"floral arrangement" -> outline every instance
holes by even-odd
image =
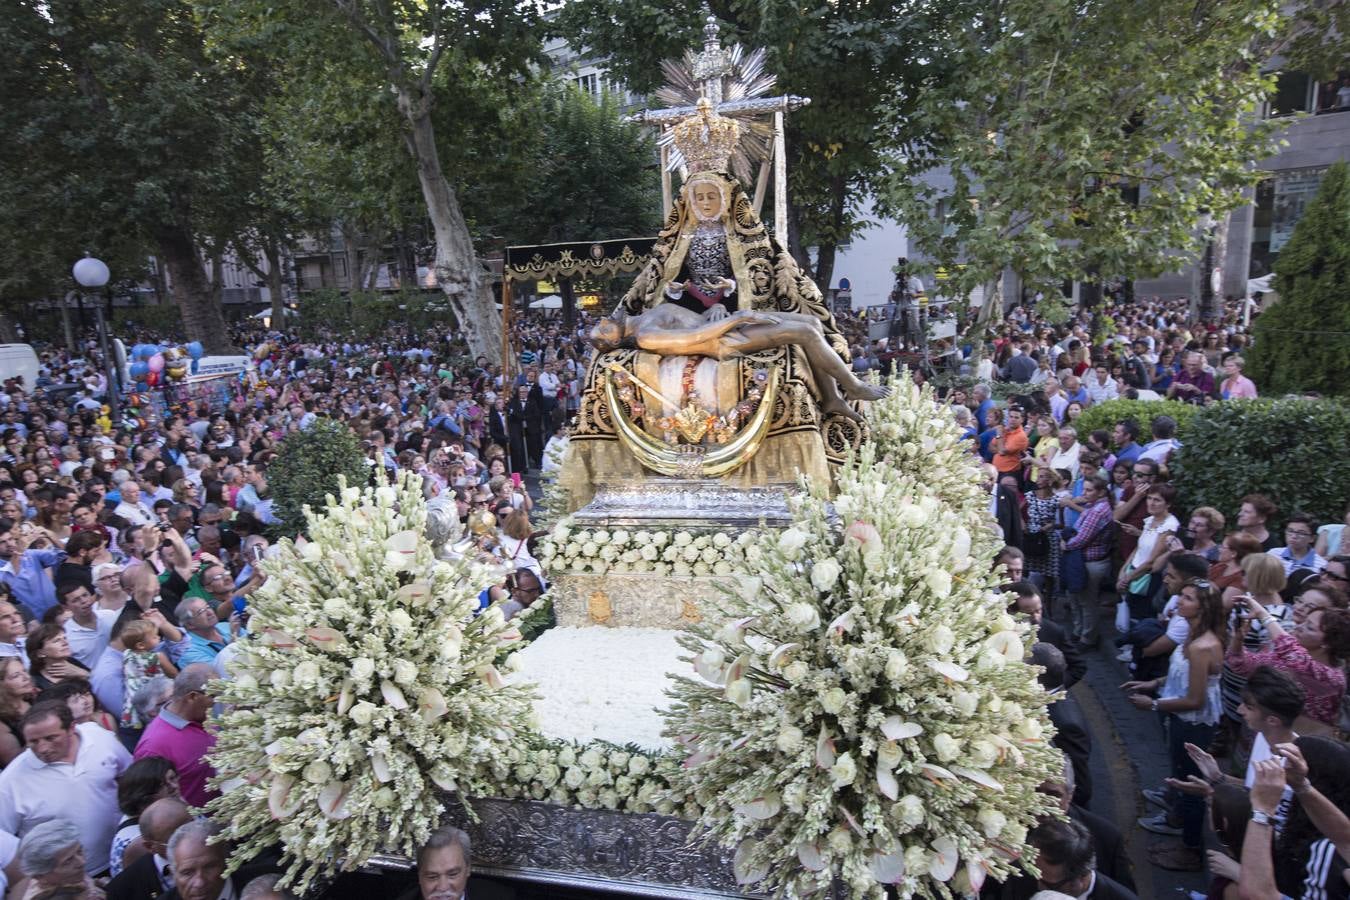
[[[597,741],[584,746],[561,742],[545,742],[525,750],[509,749],[507,755],[512,777],[503,787],[502,796],[544,801],[559,805],[595,809],[621,810],[634,813],[659,813],[697,819],[702,809],[690,798],[680,800],[671,795],[671,784],[682,760],[676,755],[655,753],[632,746],[620,747]]]
[[[724,626],[697,625],[681,639],[702,678],[679,678],[667,733],[681,742],[685,758],[671,786],[701,808],[700,828],[735,851],[735,872],[739,882],[796,897],[824,893],[841,878],[853,897],[882,898],[891,887],[901,896],[945,897],[977,892],[987,875],[1005,877],[1025,848],[1026,832],[1050,805],[1035,787],[1060,769],[1034,668],[1023,664],[1028,628],[1009,617],[989,564],[998,547],[989,529],[975,468],[948,413],[902,376],[874,412],[879,443],[863,448],[840,472],[832,506],[819,492],[795,501],[795,525],[748,548],[746,563],[762,588],[726,598]]]
[[[424,533],[426,510],[418,477],[409,475],[397,485],[360,490],[344,486],[323,515],[307,509],[309,543],[282,542],[277,557],[261,563],[268,580],[252,598],[252,627],[257,637],[231,664],[232,679],[213,683],[217,698],[230,706],[210,757],[222,795],[207,806],[236,848],[233,860],[245,860],[264,847],[282,843],[287,859],[286,881],[302,894],[318,876],[359,867],[375,852],[413,853],[439,823],[441,790],[465,795],[493,794],[512,772],[508,759],[531,715],[531,691],[505,685],[494,661],[520,644],[520,632],[493,607],[476,616],[479,588],[496,574],[469,561],[438,561]]]
[[[748,529],[735,536],[719,531],[677,530],[579,529],[570,516],[558,524],[550,533],[541,551],[540,562],[549,573],[602,574],[645,573],[678,576],[724,576],[742,573],[745,568],[745,549],[757,541],[758,533]]]

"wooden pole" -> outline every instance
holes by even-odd
[[[511,280],[504,266],[502,290],[502,380],[503,392],[510,386],[512,358],[511,351],[511,333],[512,299]]]
[[[765,158],[760,164],[753,201],[753,206],[756,216],[762,216],[763,203],[766,195],[769,175],[772,162],[769,158]]]

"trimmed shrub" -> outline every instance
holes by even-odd
[[[268,469],[268,480],[275,503],[275,511],[289,537],[303,531],[306,524],[303,509],[308,504],[317,511],[325,507],[327,494],[337,495],[339,491],[339,476],[345,476],[348,486],[358,487],[369,484],[370,468],[354,433],[345,425],[320,416],[307,430],[288,435],[278,446],[278,456]]]
[[[1283,247],[1275,264],[1275,288],[1280,298],[1257,318],[1253,328],[1253,346],[1247,357],[1247,372],[1263,394],[1308,391],[1350,397],[1350,164],[1342,162],[1328,169],[1318,193],[1309,203],[1288,243]]]
[[[1170,416],[1177,421],[1179,435],[1201,407],[1172,400],[1144,401],[1140,400],[1116,399],[1093,405],[1084,410],[1075,426],[1080,438],[1084,438],[1093,431],[1101,429],[1111,433],[1118,422],[1133,417],[1140,427],[1139,443],[1146,444],[1150,439],[1150,424],[1153,418],[1160,415]]]
[[[1190,421],[1182,437],[1183,445],[1168,462],[1179,491],[1179,508],[1188,510],[1204,504],[1217,508],[1234,522],[1241,497],[1254,491],[1266,494],[1280,506],[1280,518],[1295,510],[1306,511],[1322,523],[1341,521],[1350,491],[1350,405],[1338,400],[1288,398],[1226,401],[1201,408]]]

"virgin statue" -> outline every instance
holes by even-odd
[[[740,136],[737,121],[717,115],[705,98],[693,114],[672,128],[673,140],[689,171],[648,261],[609,319],[600,323],[569,453],[576,462],[564,474],[576,503],[586,503],[597,483],[650,478],[652,473],[716,479],[742,485],[795,483],[799,477],[830,480],[830,465],[866,439],[867,429],[859,404],[884,395],[884,390],[858,381],[849,370],[849,347],[818,288],[767,230],[740,181],[728,173],[728,162]]]

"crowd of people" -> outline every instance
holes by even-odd
[[[583,387],[591,321],[582,315],[571,329],[551,319],[523,319],[513,326],[519,364],[510,380],[447,331],[415,334],[395,326],[374,342],[239,330],[234,338],[258,358],[256,376],[231,385],[227,403],[184,401],[130,410],[122,422],[110,421],[102,365],[91,341],[83,357],[46,349],[36,385],[6,382],[0,394],[0,862],[32,897],[82,873],[120,898],[157,896],[192,867],[174,860],[174,848],[199,855],[205,838],[188,811],[210,800],[211,702],[206,690],[247,635],[248,597],[266,578],[256,564],[279,531],[267,477],[281,440],[326,416],[354,430],[373,473],[417,472],[433,495],[450,496],[479,549],[514,565],[515,573],[482,593],[515,613],[531,606],[548,587],[531,545],[538,533],[537,478],[556,464]],[[1121,421],[1111,433],[1080,434],[1073,424],[1085,408],[1118,397],[1208,403],[1257,394],[1241,370],[1246,334],[1235,308],[1208,329],[1189,322],[1183,302],[1110,306],[1110,333],[1094,342],[1087,318],[1052,327],[1020,306],[966,364],[974,376],[1022,384],[1016,399],[997,403],[987,382],[943,394],[990,473],[991,510],[1009,544],[1001,556],[1017,611],[1035,621],[1040,641],[1033,649],[1067,759],[1063,778],[1046,785],[1069,815],[1032,831],[1042,875],[986,888],[1019,899],[1045,888],[1076,896],[1130,896],[1131,874],[1111,825],[1091,812],[1090,735],[1068,691],[1092,666],[1111,665],[1110,653],[1093,653],[1107,634],[1114,640],[1131,704],[1166,723],[1174,777],[1144,793],[1159,808],[1139,825],[1170,840],[1150,853],[1155,864],[1174,870],[1209,868],[1228,900],[1240,884],[1275,885],[1259,898],[1343,896],[1339,775],[1345,662],[1350,659],[1350,544],[1341,545],[1344,523],[1320,523],[1255,491],[1236,510],[1178,509],[1166,465],[1177,444],[1176,423],[1166,416]],[[902,355],[869,338],[865,318],[840,318],[857,373],[889,376]],[[1268,814],[1270,833],[1242,841],[1243,805]],[[1206,804],[1226,854],[1202,853]],[[1287,789],[1270,804],[1271,761],[1281,761]],[[226,896],[218,875],[206,885],[193,899]]]
[[[1177,423],[1168,415],[1123,419],[1110,431],[1081,432],[1074,424],[1084,411],[1106,400],[1168,398],[1199,405],[1258,395],[1243,374],[1241,354],[1248,341],[1235,309],[1208,328],[1186,320],[1184,302],[1112,310],[1113,332],[1093,343],[1084,322],[1053,329],[1018,309],[974,369],[979,376],[1017,382],[1010,400],[995,402],[989,382],[945,393],[972,446],[986,464],[992,511],[1008,544],[998,558],[1016,598],[1011,608],[1030,617],[1042,642],[1032,654],[1056,698],[1050,709],[1077,805],[1091,797],[1090,735],[1068,688],[1093,666],[1103,668],[1101,685],[1118,679],[1129,703],[1162,724],[1171,765],[1170,777],[1143,790],[1138,828],[1150,834],[1149,861],[1164,870],[1210,873],[1213,898],[1348,897],[1346,848],[1350,749],[1341,739],[1350,727],[1345,668],[1350,661],[1350,542],[1341,542],[1350,510],[1343,521],[1320,522],[1252,488],[1235,509],[1179,508],[1167,465],[1177,447]],[[1039,887],[1081,897],[1132,897],[1128,874],[1100,851],[1121,836],[1105,822],[1046,822],[1030,838],[1043,857]],[[988,897],[1028,898],[1038,885],[1012,882],[986,890]]]

